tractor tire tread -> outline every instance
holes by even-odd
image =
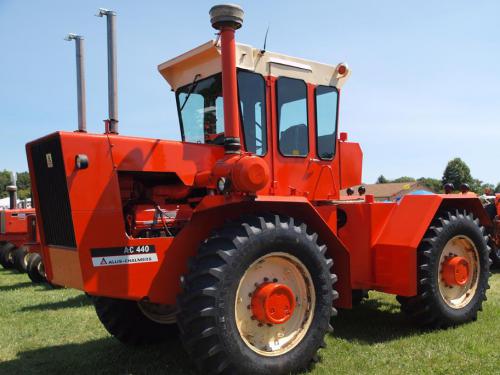
[[[211,374],[272,374],[277,375],[290,373],[290,364],[280,361],[280,357],[272,357],[277,365],[264,371],[255,370],[251,365],[241,367],[245,362],[244,358],[235,358],[227,354],[229,350],[223,338],[225,318],[221,311],[227,309],[220,289],[226,278],[231,277],[231,270],[235,268],[242,254],[255,242],[261,241],[258,236],[264,235],[269,231],[284,231],[308,241],[318,251],[318,258],[322,259],[323,267],[330,270],[333,265],[332,260],[326,256],[327,250],[325,245],[319,243],[318,235],[308,229],[307,225],[291,217],[269,214],[253,216],[245,216],[236,221],[228,222],[220,229],[213,231],[209,237],[201,243],[198,253],[191,265],[189,274],[183,276],[183,292],[178,298],[179,309],[178,320],[181,340],[185,348],[194,360],[196,367],[204,373]],[[311,339],[313,347],[307,349],[308,358],[301,358],[298,367],[292,371],[307,369],[315,360],[317,351],[324,346],[323,335],[331,329],[328,318],[324,323],[324,328],[317,327]],[[329,317],[337,314],[337,310],[331,307],[331,302],[338,297],[338,293],[332,288],[338,277],[329,271],[325,281],[329,286],[316,291],[329,301],[328,312]]]
[[[451,210],[438,213],[429,227],[417,250],[417,295],[410,297],[397,296],[397,300],[401,306],[401,311],[407,315],[420,326],[433,329],[445,328],[474,320],[477,316],[477,312],[482,309],[482,304],[486,299],[486,291],[488,287],[489,263],[489,250],[483,235],[484,229],[472,213],[464,210]],[[442,300],[437,283],[437,265],[442,249],[443,243],[460,231],[467,231],[473,238],[478,248],[480,266],[481,272],[478,280],[477,295],[463,308],[457,310],[447,306]]]

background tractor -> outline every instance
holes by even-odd
[[[489,216],[492,221],[493,225],[489,233],[489,244],[491,248],[490,257],[495,268],[500,268],[500,194],[490,196],[484,195],[480,197],[483,202],[484,207]]]
[[[27,218],[28,224],[28,234],[26,242],[22,245],[27,249],[28,255],[27,254],[26,271],[28,276],[32,282],[37,284],[42,283],[47,281],[40,248],[38,229],[36,223],[36,214],[29,214]]]
[[[375,202],[371,194],[355,200],[340,199],[341,189],[361,184],[362,154],[360,147],[338,131],[340,91],[351,72],[344,62],[333,66],[264,50],[235,42],[235,31],[243,25],[243,9],[234,5],[220,5],[209,10],[212,24],[219,36],[157,67],[176,95],[182,142],[118,135],[114,11],[100,10],[108,21],[109,113],[104,134],[91,134],[80,124],[78,132],[55,132],[26,145],[46,275],[50,282],[86,291],[92,297],[98,317],[109,332],[124,343],[160,342],[178,334],[201,372],[217,374],[286,374],[307,368],[316,359],[337,308],[350,308],[355,297],[370,289],[397,295],[403,311],[420,325],[434,328],[451,326],[475,320],[486,297],[490,265],[487,231],[494,225],[477,197],[462,195],[409,195],[397,202]]]
[[[27,240],[29,235],[28,226],[28,215],[34,215],[35,210],[30,208],[17,208],[17,190],[15,174],[12,174],[12,184],[6,187],[10,198],[10,209],[0,210],[0,264],[7,269],[14,268],[21,272],[26,272],[27,268],[28,254],[28,249],[23,245]]]

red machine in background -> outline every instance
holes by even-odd
[[[27,248],[23,246],[28,239],[29,234],[28,225],[28,215],[34,215],[35,210],[30,208],[17,208],[17,190],[15,174],[12,174],[12,184],[6,187],[10,197],[10,209],[0,210],[0,264],[7,269],[14,268],[21,272],[26,272],[27,268],[28,254]]]
[[[372,195],[356,201],[340,200],[340,190],[361,183],[362,153],[358,143],[349,142],[345,133],[338,133],[340,91],[351,72],[345,63],[332,66],[235,43],[235,30],[243,25],[243,10],[235,5],[214,6],[210,12],[212,26],[218,30],[220,39],[204,44],[158,66],[175,93],[183,142],[118,135],[115,74],[114,11],[100,10],[108,19],[110,111],[105,134],[89,134],[83,126],[79,132],[56,132],[26,145],[47,280],[91,294],[99,319],[111,334],[126,343],[160,342],[179,330],[184,345],[201,371],[214,374],[286,374],[307,368],[324,341],[337,307],[351,308],[353,296],[370,289],[397,295],[402,309],[417,323],[431,328],[447,327],[475,320],[487,296],[490,261],[485,230],[492,231],[493,223],[477,197],[461,195],[408,195],[399,202],[374,202]]]
[[[47,281],[43,262],[41,254],[41,250],[40,246],[38,230],[36,223],[36,214],[29,214],[27,220],[28,218],[28,235],[26,241],[23,245],[28,251],[26,266],[26,271],[30,279],[34,283],[41,283]]]
[[[486,211],[491,219],[493,223],[493,227],[489,232],[489,244],[491,248],[490,256],[492,261],[495,268],[500,268],[500,194],[490,196],[484,195],[480,197],[483,202]]]

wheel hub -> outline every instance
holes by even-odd
[[[470,276],[470,269],[469,262],[464,257],[458,256],[457,256],[446,259],[443,265],[442,272],[442,276],[446,284],[453,286],[461,286],[465,285],[468,281]]]
[[[295,307],[296,299],[292,290],[287,286],[283,284],[275,282],[270,283],[264,283],[257,288],[252,297],[251,303],[251,307],[253,315],[259,322],[267,324],[282,324],[288,321],[293,314]]]

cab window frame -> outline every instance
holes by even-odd
[[[302,79],[285,76],[280,76],[276,79],[275,86],[276,114],[277,124],[276,122],[277,138],[277,145],[278,153],[282,156],[288,158],[305,158],[309,157],[311,151],[310,142],[310,137],[309,130],[310,132],[309,109],[309,92],[308,85],[306,81]],[[289,155],[282,152],[281,147],[281,140],[280,133],[281,129],[279,101],[279,82],[285,80],[289,80],[299,82],[303,84],[305,96],[304,95],[305,104],[306,124],[304,124],[306,127],[307,140],[306,142],[307,148],[307,152],[302,155],[295,155],[291,154]]]
[[[190,141],[186,141],[185,136],[184,123],[182,117],[182,113],[180,110],[180,105],[179,90],[180,90],[193,84],[189,83],[179,87],[174,92],[176,100],[176,108],[180,127],[181,139],[183,143],[198,144],[214,146],[220,147],[221,145],[213,143],[202,143]],[[221,83],[222,81],[222,72],[218,72],[202,78],[201,78],[196,81],[196,84],[204,80],[207,80],[216,76],[219,75],[221,76]],[[222,90],[221,92],[221,97],[223,100]]]
[[[249,73],[254,75],[259,76],[263,84],[263,98],[261,110],[263,111],[263,115],[262,115],[265,120],[265,128],[262,129],[262,133],[265,134],[265,153],[259,154],[255,153],[253,154],[259,157],[264,157],[268,154],[269,150],[269,131],[267,105],[267,86],[265,77],[261,74],[254,71],[245,69],[237,68],[237,81],[238,79],[238,74],[241,72]],[[245,131],[245,126],[243,118],[243,112],[239,86],[239,81],[238,84],[238,104],[240,124],[240,128],[242,135],[241,140],[245,149],[245,151],[250,152],[247,148],[246,136]]]
[[[334,160],[337,153],[337,144],[338,128],[339,110],[339,106],[340,94],[338,88],[334,86],[322,85],[317,85],[314,90],[314,107],[315,111],[314,112],[315,126],[316,148],[316,156],[321,160],[326,161],[330,161]],[[327,158],[321,157],[319,150],[319,136],[318,129],[319,131],[318,120],[318,104],[317,97],[318,99],[317,91],[319,87],[334,89],[331,91],[335,91],[337,96],[336,101],[335,126],[335,130],[333,136],[333,153],[331,158]]]

